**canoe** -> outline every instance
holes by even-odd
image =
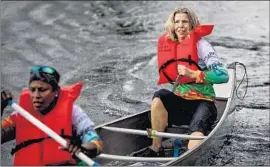
[[[95,128],[97,132],[103,140],[104,144],[104,152],[94,159],[94,160],[102,165],[109,166],[144,166],[142,165],[151,166],[174,166],[185,165],[183,166],[198,165],[210,165],[212,160],[209,157],[213,156],[218,153],[226,141],[229,130],[231,130],[231,125],[233,118],[231,113],[235,110],[236,106],[235,101],[235,89],[236,85],[235,64],[228,67],[230,79],[227,83],[219,84],[215,84],[214,87],[216,94],[216,105],[218,112],[217,117],[217,121],[208,135],[204,137],[201,144],[189,150],[185,149],[189,139],[196,139],[196,136],[194,137],[187,135],[188,125],[180,126],[172,126],[171,128],[167,128],[166,132],[160,133],[158,134],[164,137],[162,144],[165,149],[166,157],[133,157],[132,153],[142,149],[151,145],[152,139],[147,136],[148,132],[146,130],[152,127],[149,118],[150,111],[145,111],[117,119],[107,123],[99,125]],[[176,138],[181,140],[182,142],[181,150],[183,151],[180,156],[172,157],[173,149],[174,149],[173,144]]]

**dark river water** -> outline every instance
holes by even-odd
[[[249,84],[245,100],[237,100],[238,108],[233,114],[236,118],[228,144],[224,146],[211,165],[239,165],[243,166],[256,165],[270,165],[269,94],[269,1],[250,1],[242,2],[236,1],[222,2],[214,1],[210,2],[202,1],[193,2],[189,1],[155,1],[151,2],[139,1],[113,1],[73,2],[69,1],[47,2],[24,1],[18,2],[5,2],[1,1],[1,86],[12,91],[16,101],[20,91],[27,86],[30,68],[37,64],[44,64],[54,66],[61,74],[61,85],[71,84],[81,80],[85,83],[82,94],[77,102],[88,114],[97,125],[127,115],[149,109],[153,93],[164,86],[157,86],[157,68],[156,51],[157,39],[164,31],[164,26],[169,13],[176,7],[184,6],[192,8],[197,14],[202,24],[216,24],[212,34],[206,38],[215,48],[223,63],[227,64],[237,61],[246,65]],[[1,165],[7,166],[12,164],[12,157],[9,152],[14,145],[14,140],[1,145]],[[239,84],[245,71],[240,66],[237,70],[237,80]],[[246,88],[245,81],[239,89],[239,93],[242,97]],[[7,107],[4,117],[8,115],[12,110]]]

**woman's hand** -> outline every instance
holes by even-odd
[[[179,75],[186,76],[190,78],[196,79],[197,77],[200,73],[200,71],[195,71],[190,69],[183,65],[177,65],[177,70]]]

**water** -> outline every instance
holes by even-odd
[[[71,84],[81,80],[85,83],[82,95],[77,101],[88,113],[95,123],[99,124],[134,113],[148,109],[151,103],[151,99],[154,92],[164,86],[157,86],[156,42],[158,37],[163,33],[165,22],[170,12],[177,6],[191,7],[198,15],[202,24],[215,23],[213,34],[207,38],[214,46],[224,64],[228,64],[235,61],[243,62],[246,66],[249,79],[249,87],[244,101],[237,101],[240,109],[235,112],[236,122],[231,133],[228,142],[214,159],[213,165],[270,165],[269,158],[270,149],[269,126],[269,2],[263,1],[257,2],[223,1],[219,2],[193,1],[147,2],[143,1],[133,2],[116,1],[112,2],[103,1],[83,2],[60,1],[56,2],[1,2],[1,86],[12,90],[16,100],[21,89],[27,87],[29,70],[35,64],[45,64],[53,66],[61,73],[61,85]],[[14,141],[1,145],[1,165],[12,165],[12,158],[9,152],[14,145]],[[243,69],[239,67],[237,71],[238,84],[244,73]],[[239,93],[243,95],[245,88],[245,81],[240,88]],[[7,109],[4,116],[10,113],[12,109]]]

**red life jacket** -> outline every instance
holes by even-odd
[[[158,58],[159,78],[158,85],[166,83],[171,83],[175,81],[178,75],[177,67],[178,63],[179,65],[183,65],[192,70],[196,70],[200,69],[201,70],[199,66],[198,66],[197,43],[201,38],[203,36],[209,35],[212,31],[214,25],[200,25],[190,32],[189,36],[188,36],[180,43],[177,41],[173,41],[167,38],[166,39],[166,34],[163,35],[159,38],[158,43]],[[196,80],[185,76],[182,76],[178,82],[181,83],[186,83],[193,82]]]
[[[43,132],[23,117],[18,114],[16,121],[16,145],[23,144],[23,142],[28,142],[34,139],[44,139],[38,142],[35,142],[20,149],[15,153],[14,164],[16,166],[37,166],[52,165],[63,164],[68,163],[75,164],[75,160],[74,160],[69,152],[62,150],[57,149],[60,145],[54,139],[50,138]],[[57,103],[55,107],[51,111],[45,115],[40,114],[33,109],[32,103],[30,99],[29,90],[24,90],[20,95],[20,100],[19,105],[32,115],[59,135],[64,133],[65,135],[72,136],[72,116],[73,104],[80,94],[83,84],[84,83],[80,82],[71,86],[66,86],[61,88]]]

